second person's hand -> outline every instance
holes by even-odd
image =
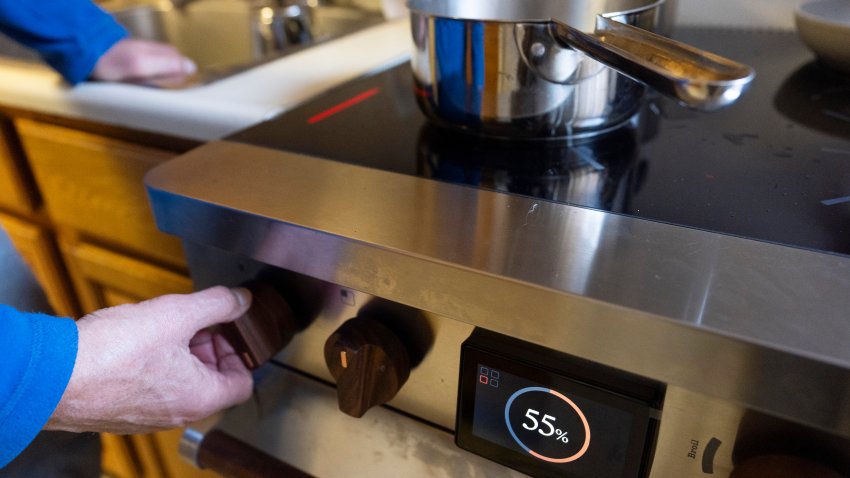
[[[171,45],[140,39],[126,38],[116,43],[100,57],[91,74],[92,79],[107,81],[129,81],[163,77],[183,77],[193,75],[197,70],[196,64]]]

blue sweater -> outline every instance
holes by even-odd
[[[37,51],[46,62],[63,76],[67,82],[73,85],[88,78],[99,57],[118,41],[128,35],[126,30],[107,13],[89,0],[0,0],[0,31],[20,43]]]
[[[21,313],[7,306],[0,305],[0,468],[4,467],[32,441],[52,414],[61,397],[70,378],[76,358],[78,336],[76,324],[70,319],[63,319],[40,314]]]

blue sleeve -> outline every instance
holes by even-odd
[[[7,306],[0,305],[0,468],[4,467],[31,442],[49,419],[60,399],[70,378],[76,358],[78,337],[76,324],[70,319],[63,319],[40,314],[21,313]]]
[[[47,64],[56,70],[72,85],[85,80],[90,74],[100,56],[119,40],[127,36],[127,31],[108,14],[90,0],[0,0],[0,30],[18,42],[37,51]]]

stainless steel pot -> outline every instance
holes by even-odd
[[[428,117],[437,122],[495,136],[537,138],[595,135],[619,126],[636,112],[647,84],[685,105],[709,111],[735,102],[755,75],[751,68],[649,32],[659,29],[665,0],[409,0],[415,48],[411,59],[419,104]]]

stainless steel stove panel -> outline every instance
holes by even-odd
[[[478,326],[713,397],[754,408],[850,437],[848,330],[845,311],[850,310],[850,258],[819,253],[651,222],[597,211],[468,188],[221,141],[207,145],[155,170],[147,179],[159,225],[165,231],[260,261],[468,324]]]

